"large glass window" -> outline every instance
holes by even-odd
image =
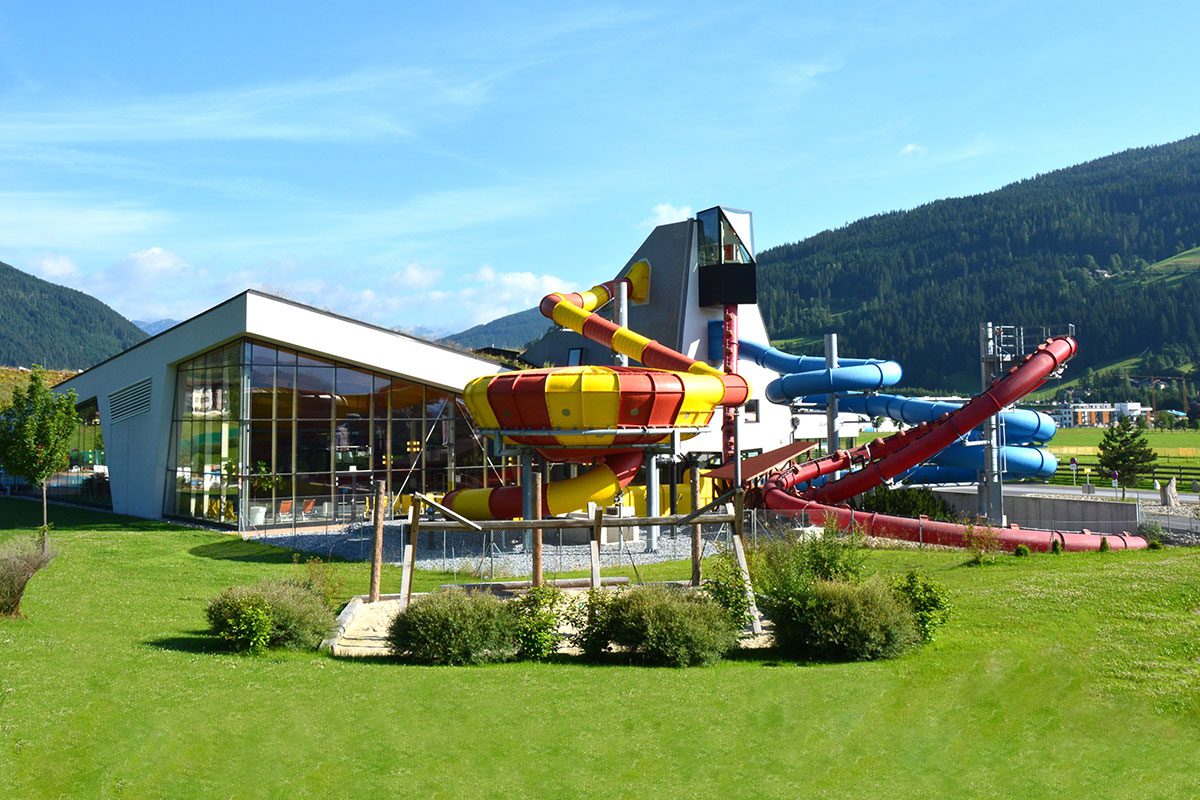
[[[374,480],[386,480],[390,497],[388,508],[399,507],[394,495],[416,491],[442,492],[459,485],[474,486],[483,482],[483,443],[475,439],[455,395],[413,382],[249,339],[209,351],[178,366],[170,470],[165,513],[242,527],[340,524],[365,519]]]

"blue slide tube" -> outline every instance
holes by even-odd
[[[932,421],[960,407],[959,403],[922,400],[883,394],[867,395],[855,395],[838,397],[839,409],[874,417],[882,416],[909,424]],[[1056,433],[1056,424],[1048,415],[1031,410],[1017,409],[1000,413],[999,419],[1004,428],[1005,439],[1012,443],[1046,442]],[[818,404],[826,403],[825,395],[805,396],[804,401]],[[978,428],[974,436],[980,435]]]

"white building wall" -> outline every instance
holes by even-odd
[[[114,511],[138,517],[157,518],[161,516],[165,491],[173,409],[176,365],[197,353],[240,337],[245,326],[246,298],[243,294],[136,346],[61,384],[57,390],[75,389],[80,401],[95,397],[98,403]],[[115,423],[111,421],[109,395],[148,377],[151,381],[149,411]]]
[[[200,353],[247,335],[370,369],[392,373],[447,390],[461,392],[470,378],[502,371],[500,365],[413,338],[255,292],[245,292],[62,383],[55,390],[74,389],[80,401],[95,397],[98,403],[114,512],[147,518],[161,518],[167,482],[177,365]],[[149,410],[116,423],[111,420],[109,395],[146,378],[151,378]]]

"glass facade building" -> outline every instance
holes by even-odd
[[[400,512],[399,496],[418,491],[437,495],[455,488],[485,486],[485,442],[474,434],[455,394],[404,378],[326,359],[315,355],[246,338],[208,351],[178,365],[164,514],[198,519],[240,527],[339,524],[366,518],[374,480],[387,482],[389,514]]]

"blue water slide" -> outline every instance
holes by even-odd
[[[782,375],[765,386],[765,397],[772,403],[785,404],[796,398],[821,392],[828,393],[873,391],[899,383],[903,371],[897,362],[871,359],[838,359],[838,368],[827,368],[823,358],[792,355],[766,345],[740,340],[739,345],[739,359],[752,361]],[[715,320],[709,322],[709,360],[717,361],[721,359],[721,322]]]
[[[1000,460],[1005,474],[1010,477],[1028,477],[1047,478],[1052,476],[1057,468],[1057,458],[1045,448],[1017,445],[1001,446]],[[983,444],[971,444],[958,443],[944,449],[932,458],[931,462],[941,466],[963,468],[974,470],[982,469],[985,449]]]
[[[839,410],[867,415],[873,417],[882,416],[909,424],[933,421],[945,414],[958,409],[962,404],[950,402],[921,400],[884,394],[839,396]],[[1044,413],[1023,409],[1002,412],[999,416],[1004,440],[1010,443],[1045,442],[1054,436],[1056,429],[1054,421]],[[824,395],[805,396],[804,401],[822,405],[828,398]],[[971,435],[977,439],[982,433],[977,428]]]
[[[914,468],[900,476],[899,481],[904,483],[919,484],[977,483],[978,479],[978,470],[955,467],[950,467],[926,464]]]

